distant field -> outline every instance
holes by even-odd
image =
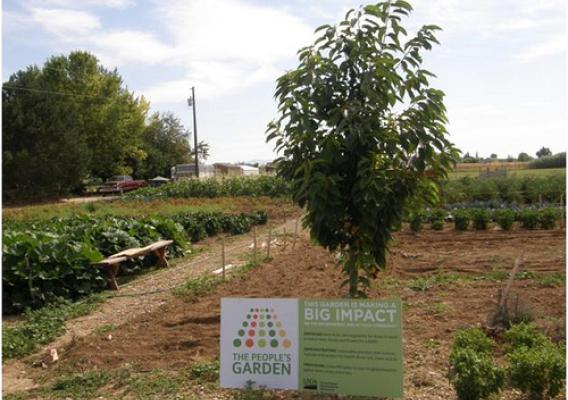
[[[533,176],[538,177],[558,175],[562,175],[566,173],[566,168],[552,168],[550,169],[523,169],[507,170],[507,176],[512,177],[522,177]],[[449,174],[449,179],[453,180],[465,177],[475,178],[479,177],[479,170],[473,171],[454,171]]]

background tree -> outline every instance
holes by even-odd
[[[533,157],[532,157],[528,154],[524,152],[520,152],[517,158],[517,161],[522,162],[527,162],[533,160]]]
[[[399,225],[405,203],[415,194],[432,199],[436,193],[435,180],[444,176],[460,154],[447,139],[446,125],[447,121],[442,92],[430,87],[429,79],[434,75],[421,67],[423,51],[431,49],[436,40],[434,33],[439,27],[432,25],[423,26],[415,36],[405,41],[407,34],[400,22],[413,9],[407,1],[399,0],[364,7],[358,11],[350,10],[343,21],[336,26],[325,25],[317,29],[318,37],[313,45],[299,50],[299,67],[278,78],[275,96],[278,102],[280,118],[270,123],[267,132],[267,140],[275,140],[276,148],[283,155],[278,159],[279,173],[292,180],[294,200],[307,211],[303,224],[310,228],[312,237],[327,249],[341,252],[344,272],[348,275],[349,296],[365,295],[361,288],[386,264],[386,253],[393,227]]]
[[[106,179],[114,175],[132,175],[149,178],[159,174],[168,176],[170,167],[176,164],[192,161],[191,150],[188,144],[188,135],[178,119],[171,113],[155,114],[147,120],[149,103],[128,91],[116,70],[110,71],[101,66],[96,57],[86,52],[76,51],[68,55],[49,58],[42,67],[31,66],[12,75],[2,86],[3,136],[3,180],[4,198],[8,200],[35,197],[60,196],[79,189],[83,179],[88,177]],[[209,149],[207,143],[200,142],[200,154],[208,157]]]
[[[494,153],[493,152],[490,156],[490,158],[496,160],[498,157],[498,155]]]
[[[536,156],[539,158],[552,155],[552,153],[550,149],[546,147],[542,147],[539,151],[536,152]]]
[[[149,179],[159,175],[168,177],[170,173],[170,168],[177,164],[188,163],[193,160],[189,143],[189,133],[183,126],[180,120],[171,113],[163,113],[165,114],[154,113],[151,117],[142,137],[142,149],[146,154],[146,158],[138,163],[135,173],[137,177]]]
[[[79,187],[83,178],[89,174],[105,178],[114,174],[139,147],[139,138],[143,129],[148,105],[143,99],[137,99],[126,89],[122,87],[122,80],[116,71],[108,71],[98,64],[97,58],[88,53],[78,51],[66,56],[50,57],[42,68],[31,66],[12,75],[2,86],[3,134],[3,190],[18,196],[44,196],[65,194]]]

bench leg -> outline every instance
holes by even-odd
[[[116,276],[119,270],[119,264],[110,264],[106,269],[109,288],[113,290],[118,290],[119,288],[116,280]]]
[[[169,264],[167,260],[165,255],[166,253],[166,248],[164,247],[154,251],[154,254],[157,256],[158,260],[158,266],[161,268],[165,268],[169,267]]]

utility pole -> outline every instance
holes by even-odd
[[[199,172],[198,149],[197,129],[196,120],[196,112],[195,91],[195,87],[192,87],[192,93],[191,98],[188,99],[188,105],[192,106],[193,110],[193,132],[194,138],[195,168],[196,178],[199,178]]]

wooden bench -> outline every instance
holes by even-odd
[[[118,285],[116,281],[116,277],[118,273],[121,262],[137,257],[144,256],[150,253],[154,253],[158,259],[158,267],[163,268],[170,267],[166,258],[166,247],[174,242],[171,240],[161,240],[147,246],[139,248],[131,248],[115,254],[93,265],[105,268],[110,289],[118,290]]]

